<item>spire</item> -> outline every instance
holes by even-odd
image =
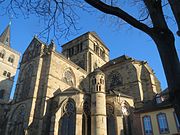
[[[9,46],[10,48],[10,23],[2,33],[0,36],[0,42],[1,42],[5,45]]]

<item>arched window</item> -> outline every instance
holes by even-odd
[[[94,42],[94,49],[95,53],[99,56],[99,55],[100,51],[99,53],[100,49],[98,44],[95,40]]]
[[[104,84],[104,81],[103,76],[101,76],[100,81],[101,84]]]
[[[147,116],[145,116],[141,119],[143,120],[144,132],[145,135],[152,135],[153,133],[151,119],[151,117],[146,115]]]
[[[98,68],[97,62],[95,62],[93,66],[94,70]]]
[[[69,69],[65,71],[64,74],[64,79],[67,84],[71,86],[74,86],[75,85],[75,81],[74,76],[71,70],[70,71]]]
[[[82,123],[83,121],[82,126],[82,135],[91,135],[91,119],[90,106],[90,102],[86,102],[88,101],[84,102],[83,108],[84,112],[83,114],[83,118]]]
[[[8,130],[8,135],[23,135],[25,134],[24,129],[24,122],[26,111],[25,113],[26,107],[24,104],[22,104],[18,106],[14,111],[12,115],[10,120],[11,122],[11,124]]]
[[[167,121],[166,114],[164,113],[159,113],[158,115],[157,113],[157,118],[159,129],[160,134],[167,133],[169,133],[169,130]]]
[[[76,122],[76,112],[75,103],[73,101],[69,100],[64,106],[63,111],[63,116],[60,118],[59,123],[59,130],[58,135],[75,135],[75,130],[76,126],[75,128]]]
[[[107,135],[116,135],[116,120],[114,114],[114,107],[112,105],[108,104],[106,104],[107,119]]]
[[[4,71],[3,74],[3,76],[7,76],[7,71]]]
[[[8,58],[8,62],[13,63],[14,61],[14,55],[12,55]]]
[[[123,127],[124,133],[125,135],[128,134],[126,135],[132,134],[132,133],[131,122],[132,124],[130,115],[131,114],[130,111],[130,105],[128,103],[128,101],[127,103],[124,99],[121,103],[121,109],[123,117]]]
[[[4,88],[3,90],[2,88],[0,91],[0,99],[3,99],[5,92]]]
[[[105,57],[105,52],[103,48],[100,48],[100,57],[104,59]]]
[[[178,132],[180,132],[180,125],[179,121],[175,112],[173,113],[174,115],[174,119],[175,119]]]
[[[0,58],[2,58],[3,59],[5,55],[5,50],[1,50],[3,51],[0,51]]]

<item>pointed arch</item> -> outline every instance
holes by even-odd
[[[76,123],[75,125],[76,121],[76,106],[74,100],[70,99],[67,99],[69,100],[65,103],[63,105],[61,109],[62,109],[62,115],[60,119],[59,120],[59,124],[58,135],[75,135]]]
[[[71,68],[67,68],[64,70],[63,77],[64,82],[71,86],[76,86],[75,74],[74,73],[72,69]]]
[[[11,122],[8,129],[8,135],[23,135],[25,134],[24,129],[25,129],[24,124],[26,112],[26,106],[25,104],[21,104],[17,106],[13,111],[10,117],[10,120],[9,121]]]
[[[86,100],[83,105],[83,112],[82,127],[82,135],[91,135],[91,116],[90,105],[90,101],[88,100]]]
[[[132,134],[131,123],[132,123],[131,120],[131,109],[129,103],[127,101],[123,100],[121,103],[121,109],[123,117],[123,122],[124,134]]]
[[[109,103],[106,104],[107,119],[107,135],[116,135],[117,133],[117,124],[115,115],[114,106]]]

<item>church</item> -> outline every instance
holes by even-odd
[[[123,55],[117,58],[110,60],[109,55],[109,49],[95,32],[88,32],[63,45],[62,46],[62,53],[57,52],[55,43],[52,40],[49,45],[43,42],[35,36],[30,43],[22,56],[22,59],[19,66],[19,73],[15,91],[14,99],[5,105],[10,109],[6,113],[4,130],[0,130],[1,134],[6,135],[142,135],[152,135],[152,127],[150,128],[145,125],[143,126],[140,113],[145,113],[141,110],[145,105],[154,100],[158,93],[161,93],[160,83],[156,77],[152,69],[149,67],[147,62],[134,59],[125,55]]]

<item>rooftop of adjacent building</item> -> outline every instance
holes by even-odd
[[[172,108],[173,106],[171,102],[170,103],[169,95],[169,91],[167,87],[166,89],[155,95],[154,100],[148,101],[144,103],[143,107],[137,109],[135,112],[138,113],[150,112],[164,109],[168,108]]]

